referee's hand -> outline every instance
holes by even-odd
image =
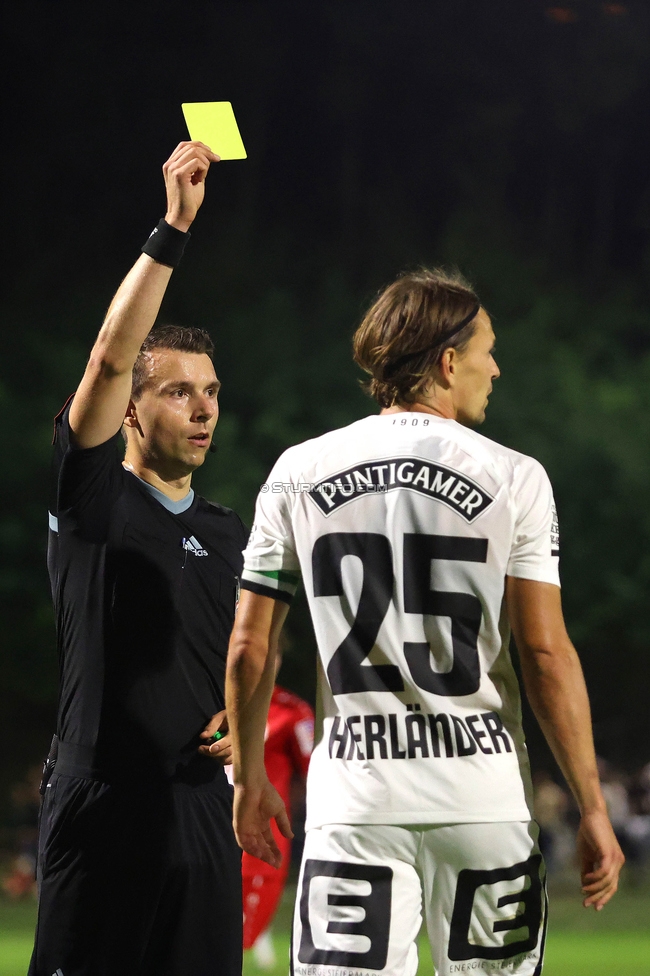
[[[177,229],[186,232],[191,225],[203,201],[205,180],[211,163],[219,161],[220,157],[211,151],[209,147],[198,141],[186,141],[179,144],[163,167],[167,198],[167,211],[165,217],[166,222]]]
[[[198,751],[201,755],[220,761],[224,766],[232,764],[232,747],[231,740],[228,730],[228,725],[226,711],[224,710],[217,713],[212,717],[199,737],[203,740],[203,744],[199,746]]]

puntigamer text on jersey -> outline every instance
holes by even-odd
[[[468,477],[442,465],[416,457],[385,458],[372,463],[367,462],[347,469],[314,485],[309,494],[321,511],[326,517],[348,502],[369,493],[389,491],[400,488],[406,488],[442,502],[462,516],[468,522],[472,522],[488,508],[494,500],[482,487]]]

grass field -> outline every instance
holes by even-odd
[[[588,912],[581,908],[578,897],[557,894],[552,900],[550,924],[544,976],[650,976],[650,893],[622,891],[602,913]],[[30,955],[35,917],[34,903],[12,903],[0,899],[0,976],[25,976]],[[245,960],[244,976],[258,976],[263,972],[268,976],[288,976],[289,925],[294,891],[288,890],[274,925],[274,941],[279,964],[272,970],[259,970],[250,957]],[[424,937],[421,943],[418,976],[434,976],[427,943]]]

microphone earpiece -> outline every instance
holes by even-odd
[[[211,442],[208,449],[210,453],[214,454],[217,453],[217,445],[213,442]]]

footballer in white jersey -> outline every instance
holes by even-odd
[[[585,903],[601,907],[614,891],[622,857],[602,806],[582,674],[560,618],[557,520],[550,481],[540,463],[478,435],[467,426],[481,421],[496,376],[491,321],[467,286],[457,280],[423,271],[386,289],[357,332],[357,359],[371,375],[382,413],[289,449],[281,456],[260,493],[242,577],[242,602],[231,644],[227,690],[235,759],[235,827],[242,847],[272,862],[275,855],[267,824],[271,815],[287,830],[288,824],[259,767],[261,721],[273,642],[301,577],[306,590],[318,646],[319,735],[308,777],[306,840],[294,921],[293,976],[352,976],[357,973],[409,976],[417,971],[417,938],[423,906],[438,974],[478,971],[532,976],[541,973],[546,920],[545,872],[533,819],[529,768],[522,728],[519,689],[508,650],[513,623],[529,695],[583,812],[581,843]]]
[[[528,820],[532,818],[528,762],[522,733],[518,685],[509,654],[510,627],[503,609],[506,574],[559,585],[557,542],[553,542],[554,508],[550,483],[540,463],[504,448],[450,419],[414,413],[373,416],[288,450],[275,466],[258,500],[254,526],[245,555],[242,588],[289,601],[302,572],[319,650],[319,702],[323,735],[314,751],[308,781],[307,829],[329,823],[429,824]]]

